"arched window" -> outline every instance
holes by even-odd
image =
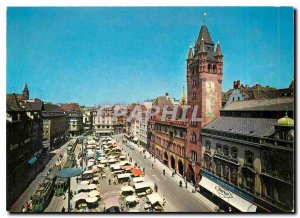
[[[196,152],[193,150],[191,150],[190,153],[190,157],[191,161],[197,162],[198,158],[197,160],[197,152]]]
[[[207,150],[209,151],[211,147],[211,142],[207,140],[206,141],[205,143],[206,149]]]
[[[191,136],[191,140],[192,142],[196,142],[197,140],[197,135],[193,132]]]

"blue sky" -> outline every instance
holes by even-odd
[[[234,80],[241,80],[242,84],[252,85],[258,83],[279,88],[288,87],[294,76],[294,20],[292,8],[264,7],[257,8],[237,7],[183,7],[119,8],[114,7],[86,8],[73,7],[65,8],[60,7],[50,8],[7,8],[7,93],[11,93],[14,87],[16,93],[20,92],[27,80],[31,96],[55,103],[64,102],[77,102],[84,105],[94,105],[104,103],[129,103],[154,98],[167,92],[173,97],[180,98],[182,86],[186,86],[186,59],[189,46],[194,44],[203,21],[203,13],[207,11],[206,24],[214,42],[220,41],[224,58],[223,81],[223,91],[230,89]]]

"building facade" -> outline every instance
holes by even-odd
[[[151,133],[150,138],[150,144],[149,149],[152,154],[164,164],[171,169],[173,169],[175,173],[177,173],[184,177],[186,176],[185,171],[185,167],[186,159],[185,155],[186,147],[186,123],[182,121],[162,121],[158,116],[150,121],[149,132]]]
[[[93,130],[95,135],[98,136],[109,136],[113,135],[114,130],[113,125],[114,120],[113,113],[113,108],[111,107],[106,107],[102,109],[101,110],[100,107],[92,111],[93,115]]]
[[[40,157],[40,155],[43,151],[42,136],[42,129],[41,108],[32,106],[31,107],[27,104],[22,107],[16,93],[6,95],[6,169],[7,174],[6,177],[7,181],[6,185],[7,191],[7,201],[9,206],[16,199],[16,189],[18,192],[25,188],[23,183],[19,181],[25,176],[27,171],[32,167],[36,167],[37,161]]]
[[[67,128],[67,122],[66,115],[62,109],[57,105],[56,105],[49,103],[44,103],[44,109],[42,113],[43,123],[43,143],[44,147],[49,147],[50,149],[51,150],[60,147],[66,140]]]
[[[78,103],[71,103],[67,104],[60,104],[60,106],[64,112],[66,116],[67,128],[67,133],[69,137],[74,137],[80,135],[83,131],[83,116],[80,108]]]
[[[281,104],[271,104],[280,100],[273,101],[267,100],[261,101],[257,101],[262,107],[257,108],[252,100],[252,107],[247,107],[250,102],[246,102],[243,109],[239,102],[232,103],[229,108],[225,107],[222,112],[222,116],[205,126],[202,130],[202,178],[200,182],[200,186],[202,193],[211,198],[227,211],[229,207],[234,211],[251,212],[287,212],[293,210],[294,170],[294,121],[289,116],[293,117],[293,110],[290,106],[292,99],[283,99]],[[279,120],[277,117],[285,116]],[[264,117],[265,113],[269,116]],[[287,110],[286,115],[284,110]]]
[[[86,109],[82,111],[83,117],[83,128],[84,132],[87,132],[92,130],[92,121],[93,123],[92,109]]]

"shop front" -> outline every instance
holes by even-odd
[[[254,203],[254,198],[247,194],[226,183],[211,175],[207,173],[203,172],[202,178],[199,184],[200,188],[200,191],[206,195],[209,194],[213,201],[222,208],[222,210],[229,212],[256,212],[257,207]]]

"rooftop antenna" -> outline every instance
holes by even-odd
[[[203,14],[203,23],[205,26],[205,19],[207,15],[207,13],[205,11]]]

